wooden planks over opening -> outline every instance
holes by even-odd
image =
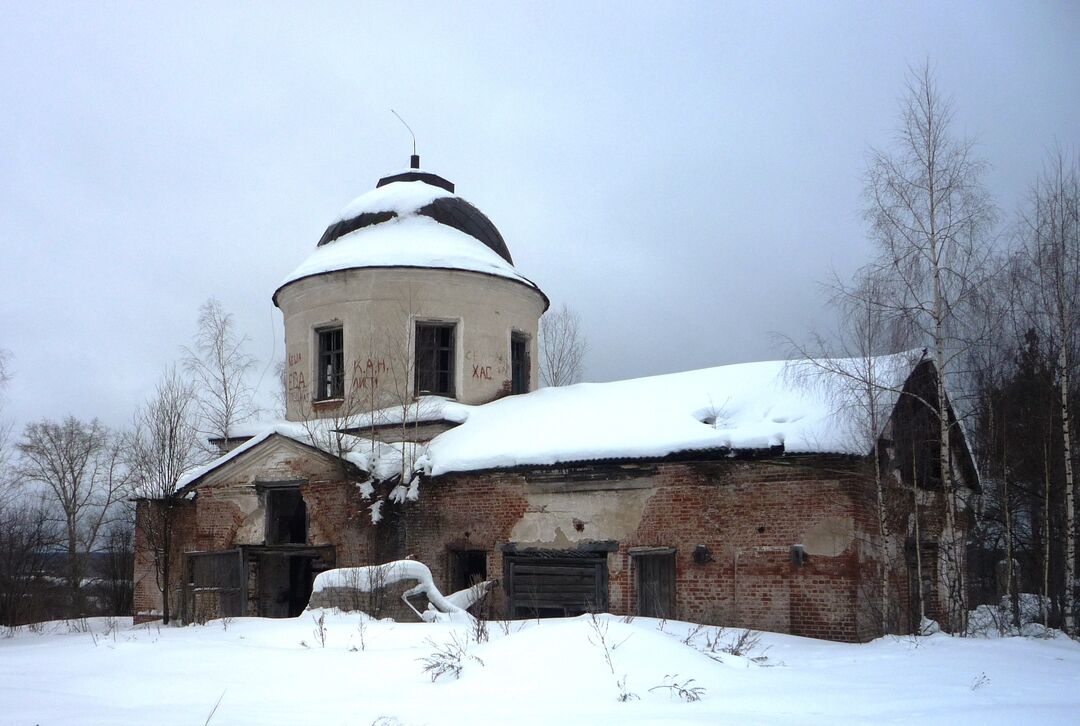
[[[513,617],[560,617],[605,610],[608,603],[608,573],[606,556],[597,556],[595,552],[584,558],[581,552],[568,552],[561,558],[546,550],[543,555],[529,554],[508,555],[504,558],[505,578],[510,611]]]

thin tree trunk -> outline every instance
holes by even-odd
[[[912,455],[912,485],[914,520],[914,533],[916,564],[917,587],[919,614],[919,621],[918,630],[921,631],[922,625],[926,618],[921,545],[921,532],[919,518],[918,492],[915,454],[913,448]]]
[[[1006,551],[1006,580],[1007,594],[1010,604],[1011,620],[1014,627],[1020,628],[1019,599],[1015,581],[1012,524],[1010,496],[1008,481],[1007,450],[1007,436],[1004,418],[1002,416],[1002,452],[1001,457],[1003,492],[1003,503],[1005,527]]]
[[[162,573],[162,608],[163,624],[168,625],[171,619],[170,600],[169,596],[171,587],[171,513],[167,505],[163,505],[161,516],[161,526],[162,544],[161,549],[162,563],[161,567]]]
[[[936,351],[938,361],[937,396],[939,431],[939,465],[942,482],[942,492],[945,508],[943,549],[945,554],[944,561],[949,603],[948,614],[950,631],[966,634],[966,599],[964,589],[962,539],[957,532],[957,512],[955,487],[951,473],[950,424],[943,371],[945,353],[943,347],[939,345]]]
[[[1044,542],[1043,587],[1043,596],[1040,600],[1040,611],[1044,625],[1049,626],[1047,607],[1050,598],[1049,583],[1050,559],[1050,467],[1050,458],[1047,444],[1044,441],[1044,530],[1043,534]]]
[[[1072,460],[1070,409],[1068,397],[1069,391],[1069,376],[1067,348],[1067,341],[1063,334],[1059,355],[1059,383],[1061,402],[1061,412],[1065,482],[1065,526],[1064,601],[1065,630],[1068,635],[1073,635],[1075,631],[1074,589],[1075,585],[1075,553],[1074,484]]]
[[[883,636],[889,632],[888,570],[886,561],[888,545],[887,540],[887,526],[883,487],[884,486],[880,463],[878,439],[875,435],[873,450],[876,492],[879,524],[880,547],[879,564],[881,587],[880,597],[881,615],[881,631]]]
[[[68,614],[69,617],[78,617],[82,615],[81,590],[82,568],[79,559],[77,523],[69,515],[67,525],[67,546],[68,584],[70,601],[69,606],[70,610]]]

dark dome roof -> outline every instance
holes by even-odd
[[[513,261],[503,238],[489,218],[473,205],[458,196],[441,196],[416,210],[415,214],[424,215],[441,224],[452,227],[478,240],[512,265]],[[317,244],[321,246],[360,229],[388,221],[398,216],[398,211],[389,210],[373,212],[369,211],[336,222],[328,227]],[[410,171],[380,179],[376,188],[399,182],[421,182],[450,192],[454,192],[454,185],[441,177],[427,172]]]

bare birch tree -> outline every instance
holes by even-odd
[[[1073,413],[1070,402],[1074,386],[1073,372],[1080,342],[1080,169],[1075,158],[1059,150],[1048,163],[1042,175],[1033,186],[1027,206],[1021,217],[1022,255],[1029,278],[1030,312],[1032,323],[1045,339],[1052,341],[1057,351],[1056,378],[1059,400],[1064,482],[1065,552],[1063,566],[1065,631],[1071,635],[1076,634],[1076,541]]]
[[[587,351],[587,341],[581,329],[581,322],[579,314],[564,303],[558,310],[550,310],[540,319],[539,336],[540,359],[539,364],[541,381],[544,386],[555,387],[567,385],[580,381],[584,371],[584,358]]]
[[[948,612],[953,630],[965,631],[967,615],[964,538],[959,535],[960,494],[952,475],[951,428],[955,423],[950,417],[945,385],[965,339],[963,311],[977,289],[989,251],[984,239],[996,216],[981,181],[984,164],[973,156],[971,143],[954,138],[950,129],[952,111],[949,102],[940,95],[928,64],[911,72],[901,111],[901,121],[893,150],[873,152],[866,177],[867,217],[879,249],[877,265],[881,272],[892,277],[901,293],[893,303],[895,313],[927,341],[937,368],[935,412],[939,423],[939,466],[944,502],[943,575],[949,591]]]
[[[133,429],[128,441],[128,456],[136,483],[135,495],[138,501],[136,516],[136,535],[145,550],[152,558],[156,584],[162,595],[163,623],[168,624],[171,618],[169,591],[172,569],[175,516],[179,502],[175,496],[178,485],[185,473],[200,462],[203,457],[200,446],[197,412],[198,400],[193,382],[183,379],[174,368],[169,368],[158,382],[155,394],[135,413]]]
[[[243,349],[249,338],[236,334],[232,315],[224,310],[218,300],[210,298],[200,307],[197,331],[193,347],[185,347],[184,365],[195,378],[203,422],[203,433],[211,437],[226,439],[232,434],[234,427],[254,416],[253,390],[246,377],[256,361]]]
[[[126,495],[129,482],[129,472],[124,464],[120,442],[99,420],[84,422],[70,416],[61,423],[48,420],[28,424],[18,447],[20,454],[20,475],[25,482],[40,484],[60,514],[66,550],[68,587],[73,615],[83,611],[81,584],[85,575],[86,555],[94,549],[99,533],[115,514],[116,505]]]
[[[882,465],[881,434],[889,416],[888,403],[901,393],[895,370],[886,370],[881,356],[907,347],[906,330],[898,325],[887,304],[895,296],[889,288],[890,280],[873,269],[863,269],[857,273],[851,286],[835,279],[829,286],[831,304],[838,310],[840,322],[837,335],[829,338],[816,333],[810,346],[790,343],[797,358],[789,367],[789,372],[800,385],[824,387],[834,405],[851,413],[856,425],[850,433],[858,447],[870,453],[875,487],[878,532],[882,554],[879,563],[879,592],[880,626],[883,633],[889,632],[890,602],[886,550],[891,532],[889,521],[892,508]]]

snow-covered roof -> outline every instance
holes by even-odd
[[[775,361],[739,364],[608,383],[585,383],[504,398],[482,406],[464,407],[464,423],[434,438],[416,465],[432,475],[464,471],[597,460],[656,458],[688,451],[763,449],[782,446],[786,453],[837,453],[865,455],[871,447],[861,413],[854,404],[853,380],[839,373],[812,373],[807,364]],[[899,389],[913,368],[910,353],[875,359],[876,377],[893,390],[882,391],[878,401],[883,420],[890,414]],[[857,362],[832,362],[854,370]]]
[[[335,222],[351,219],[362,214],[372,214],[382,212],[393,212],[401,216],[411,214],[439,198],[456,196],[453,193],[437,186],[420,181],[395,182],[377,188],[358,197],[348,204],[336,218]]]
[[[337,438],[331,435],[327,427],[328,421],[319,420],[305,423],[281,421],[266,424],[259,430],[238,434],[238,439],[249,433],[250,438],[223,455],[203,465],[187,471],[177,483],[177,491],[182,490],[212,471],[239,457],[275,435],[279,435],[336,456],[338,449],[329,443]],[[357,442],[341,457],[364,472],[370,470],[371,464],[368,453],[371,442],[357,437],[346,437]]]
[[[468,405],[436,397],[424,397],[406,413],[398,407],[359,415],[347,421],[275,422],[252,434],[252,438],[220,458],[189,473],[180,484],[182,488],[277,434],[333,454],[331,425],[358,432],[389,423],[442,420],[460,424],[434,437],[428,444],[375,442],[362,436],[348,436],[352,444],[344,458],[379,481],[404,473],[406,482],[414,470],[437,476],[447,473],[603,460],[654,459],[685,452],[762,450],[781,447],[786,454],[817,453],[868,455],[872,444],[858,378],[864,377],[868,361],[857,359],[830,360],[823,367],[806,361],[773,361],[738,364],[607,383],[586,383],[506,397],[484,405]],[[888,419],[904,384],[919,361],[921,352],[914,351],[871,359],[880,428]]]
[[[474,207],[447,190],[423,181],[395,181],[374,189],[351,202],[337,217],[317,249],[283,280],[279,288],[302,278],[340,270],[376,267],[406,267],[465,270],[511,279],[535,288],[535,284],[517,272],[509,260],[509,254],[501,255],[497,250],[506,250],[501,238],[488,219]],[[463,230],[477,230],[480,238]]]

